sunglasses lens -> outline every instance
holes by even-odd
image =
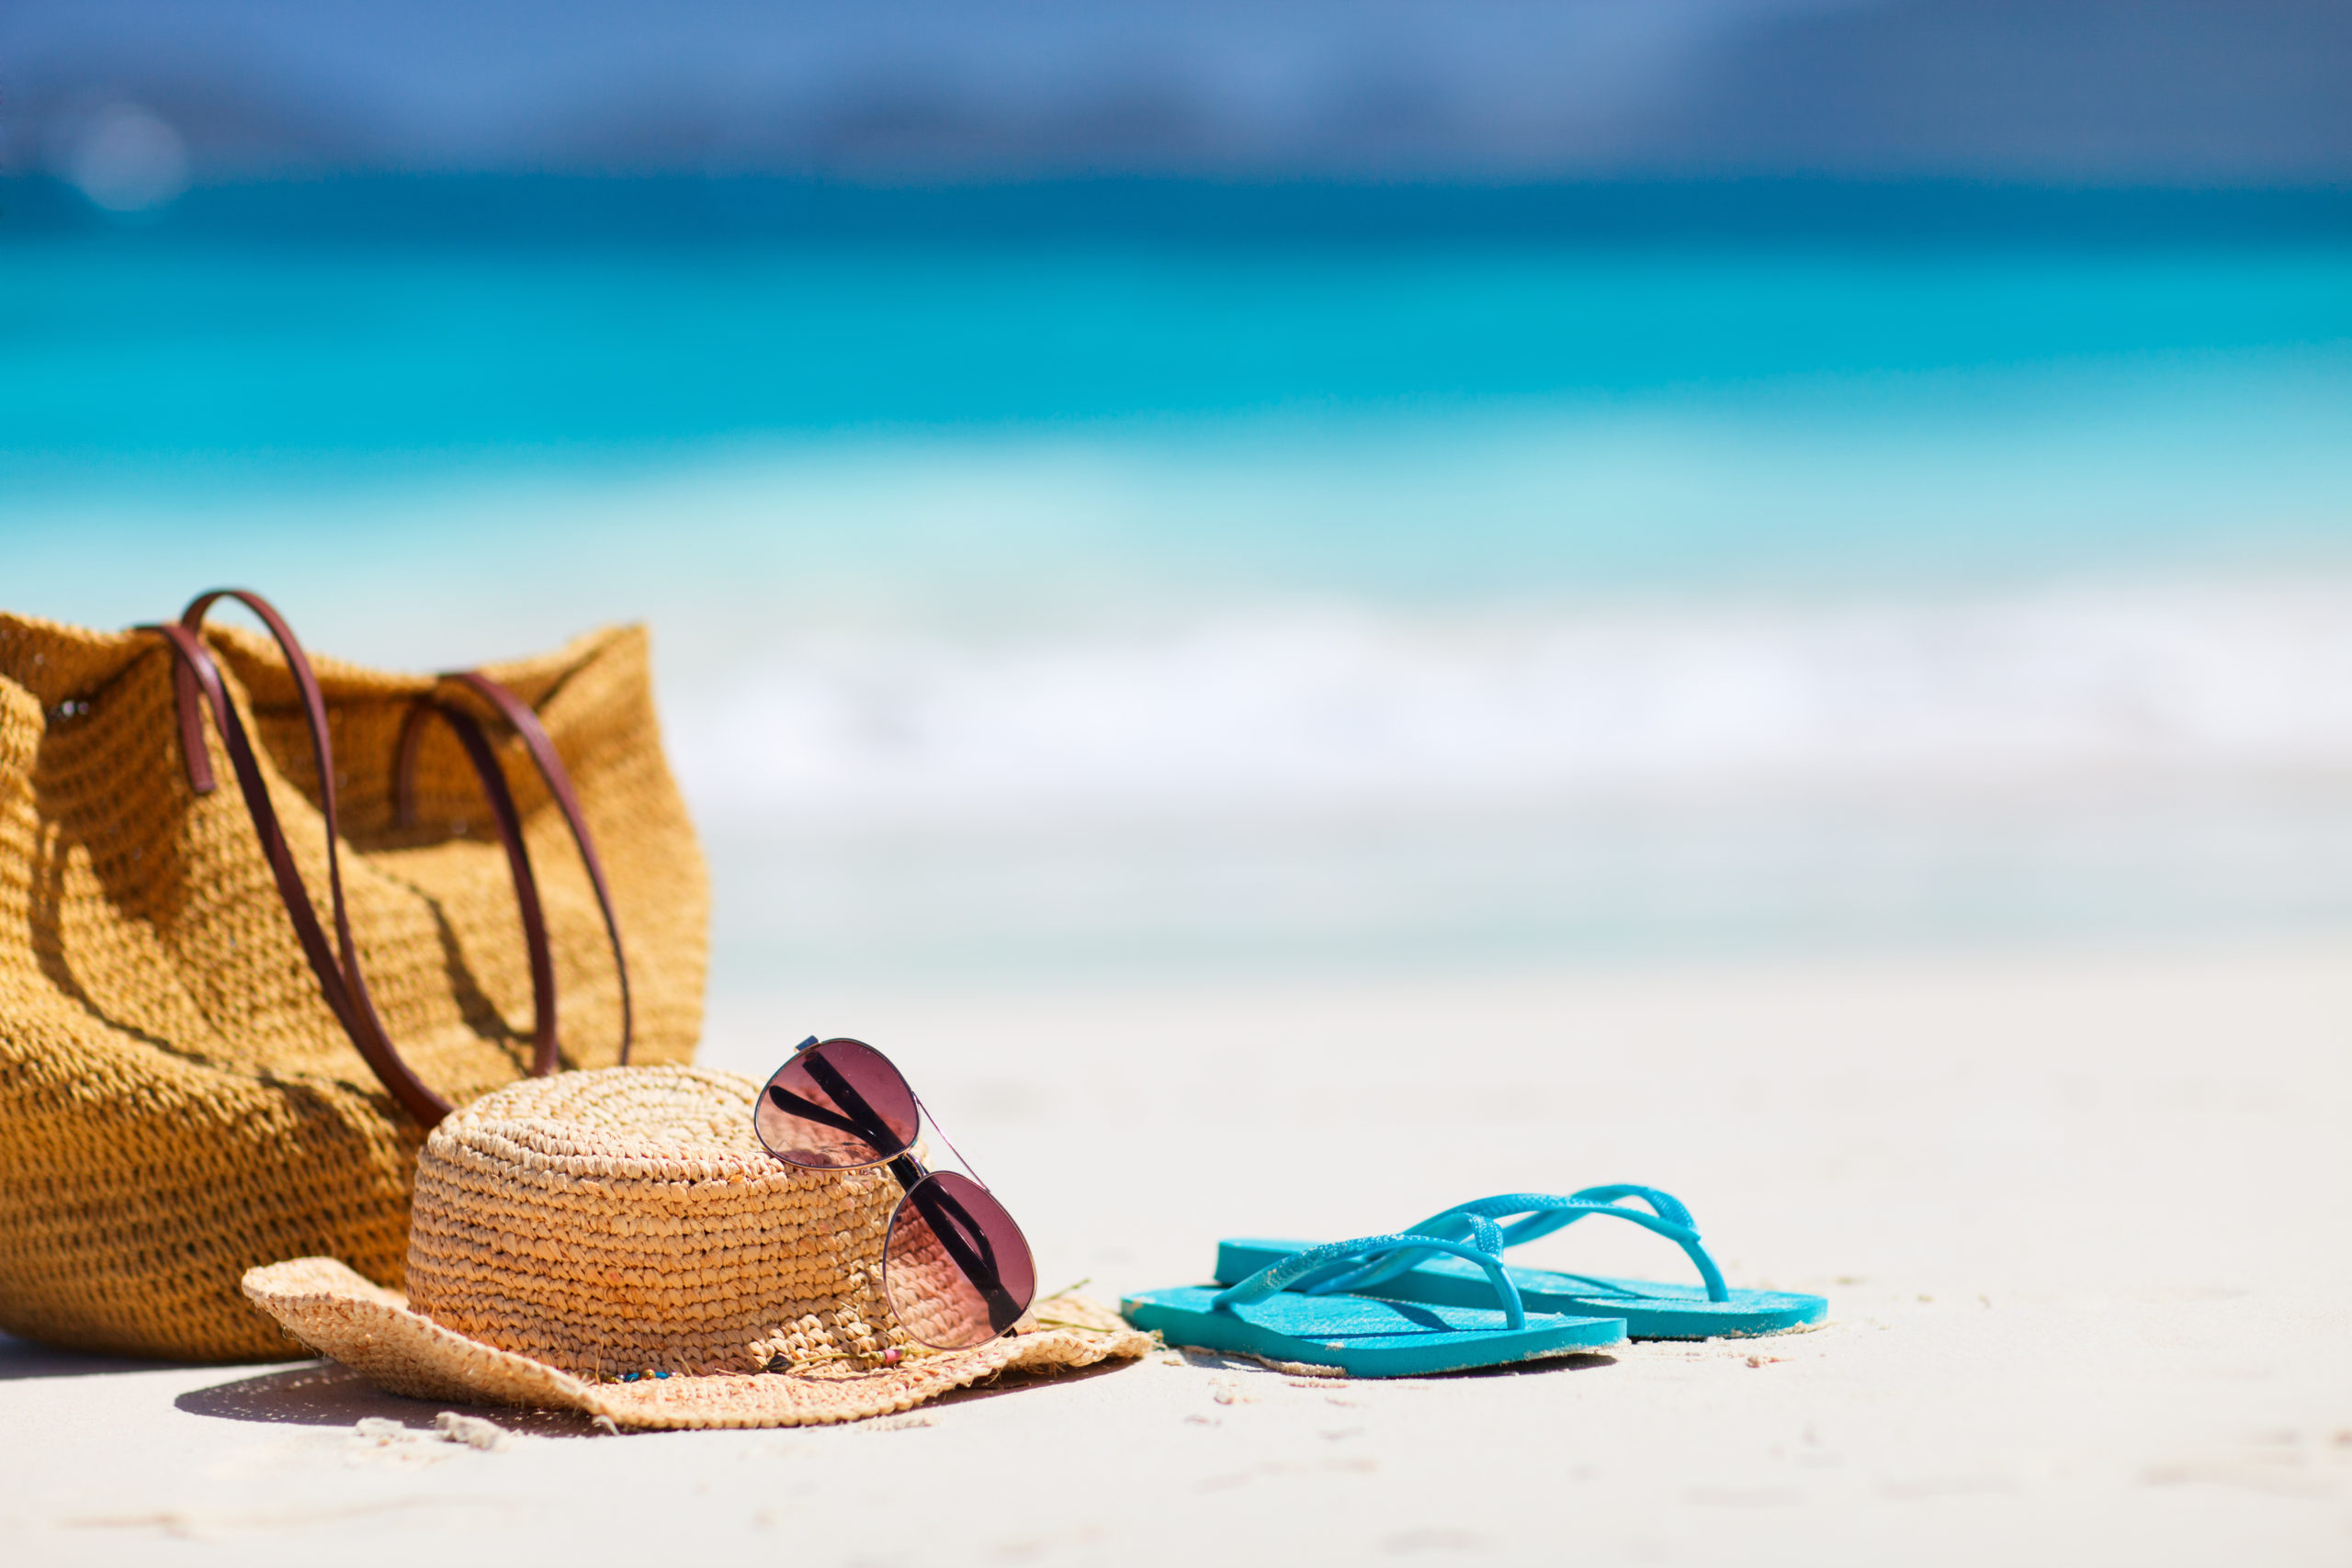
[[[880,1053],[859,1042],[838,1038],[799,1052],[773,1076],[760,1096],[753,1117],[756,1134],[772,1155],[791,1164],[816,1169],[869,1166],[893,1157],[913,1145],[919,1116],[914,1096],[894,1066]]]
[[[884,1255],[884,1284],[892,1310],[910,1337],[934,1348],[963,1348],[983,1344],[1008,1329],[1031,1303],[1035,1285],[1034,1264],[1026,1239],[1005,1209],[978,1183],[951,1171],[929,1174],[904,1197],[893,1219]]]

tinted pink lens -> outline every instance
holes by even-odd
[[[874,1165],[904,1152],[915,1140],[919,1118],[914,1096],[894,1066],[874,1048],[854,1040],[835,1039],[799,1052],[773,1076],[762,1092],[754,1114],[755,1132],[770,1153],[792,1164],[817,1168],[837,1168]]]
[[[1034,1263],[1024,1235],[1003,1207],[982,1186],[955,1172],[939,1172],[925,1177],[904,1197],[894,1216],[885,1251],[884,1284],[889,1303],[901,1325],[913,1338],[936,1348],[963,1348],[985,1343],[1008,1329],[1029,1305],[1035,1287]]]

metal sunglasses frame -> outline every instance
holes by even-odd
[[[833,1100],[838,1110],[826,1109],[778,1087],[772,1073],[762,1095],[786,1114],[842,1132],[883,1153],[876,1159],[847,1165],[815,1167],[792,1161],[762,1140],[773,1157],[801,1169],[866,1169],[884,1166],[902,1188],[902,1197],[893,1211],[888,1232],[895,1233],[900,1212],[910,1203],[986,1303],[996,1337],[1008,1333],[1031,1303],[1015,1299],[1005,1284],[994,1248],[983,1229],[966,1208],[912,1153],[913,1139],[900,1140],[881,1115],[838,1070],[814,1051],[830,1044],[855,1045],[874,1054],[905,1082],[895,1063],[869,1043],[845,1037],[823,1040],[812,1035],[795,1047],[794,1059],[801,1059],[810,1077]],[[907,1087],[917,1113],[916,1134],[925,1116],[982,1191],[991,1190],[953,1144],[910,1084]]]

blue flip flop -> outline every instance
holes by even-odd
[[[1269,1360],[1333,1367],[1362,1378],[1412,1376],[1505,1365],[1623,1343],[1625,1325],[1616,1317],[1528,1314],[1509,1274],[1492,1252],[1443,1236],[1407,1235],[1361,1238],[1281,1254],[1228,1288],[1179,1287],[1124,1298],[1121,1313],[1136,1328],[1160,1331],[1170,1344],[1240,1353]],[[1296,1279],[1331,1269],[1359,1270],[1397,1253],[1443,1257],[1464,1268],[1463,1294],[1491,1304],[1455,1300],[1429,1304],[1352,1295],[1306,1295],[1285,1288]]]
[[[1824,1320],[1827,1303],[1816,1295],[1730,1289],[1701,1243],[1697,1226],[1686,1207],[1668,1193],[1641,1186],[1611,1185],[1587,1189],[1566,1197],[1548,1194],[1501,1194],[1448,1210],[1412,1228],[1414,1235],[1456,1242],[1453,1247],[1389,1248],[1378,1260],[1358,1263],[1344,1258],[1288,1276],[1286,1289],[1320,1299],[1341,1293],[1442,1305],[1469,1304],[1488,1295],[1481,1267],[1504,1250],[1595,1214],[1627,1220],[1677,1242],[1700,1273],[1702,1284],[1685,1285],[1512,1268],[1504,1271],[1531,1312],[1621,1316],[1632,1339],[1767,1336]],[[1219,1244],[1216,1278],[1219,1282],[1246,1278],[1314,1244],[1234,1238]],[[1647,1209],[1619,1202],[1633,1198]]]

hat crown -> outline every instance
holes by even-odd
[[[572,1073],[544,1079],[526,1079],[486,1096],[445,1120],[434,1138],[524,1168],[593,1179],[618,1173],[684,1180],[764,1179],[790,1173],[758,1143],[751,1126],[751,1080],[706,1069],[673,1067]]]
[[[782,1164],[759,1145],[750,1120],[758,1084],[736,1074],[688,1066],[609,1068],[524,1081],[487,1095],[436,1126],[420,1155],[405,1283],[412,1304],[451,1330],[586,1377],[659,1370],[702,1374],[759,1371],[779,1357],[794,1362],[876,1357],[902,1338],[883,1304],[879,1265],[899,1187],[882,1169],[818,1173]]]

